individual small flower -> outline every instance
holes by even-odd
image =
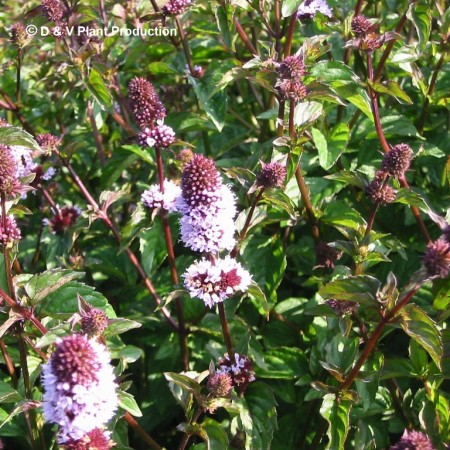
[[[408,169],[410,165],[411,160],[413,153],[410,147],[406,144],[399,144],[391,148],[389,152],[385,154],[382,163],[382,170],[392,176],[403,176]]]
[[[36,136],[36,140],[39,145],[46,153],[50,154],[51,152],[59,147],[61,143],[61,138],[55,136],[49,133],[44,133]]]
[[[429,276],[433,277],[446,278],[450,273],[450,244],[442,238],[428,244],[426,252],[423,258],[423,262]]]
[[[227,373],[214,373],[209,376],[207,384],[208,391],[215,397],[228,397],[233,387],[233,382],[231,376]]]
[[[138,136],[138,144],[143,147],[167,147],[171,145],[175,140],[175,134],[174,130],[170,127],[163,124],[159,124],[151,129],[147,127],[142,130],[141,131]]]
[[[110,432],[97,428],[88,432],[86,435],[79,439],[70,439],[65,442],[60,444],[66,450],[108,450],[115,446],[114,442],[110,438]]]
[[[344,315],[353,313],[359,306],[359,304],[354,302],[341,300],[330,299],[325,302],[325,303],[331,307],[338,316],[344,316]]]
[[[170,15],[178,15],[182,13],[191,5],[192,1],[193,0],[170,0],[163,6],[162,10],[163,14],[167,16]]]
[[[213,264],[210,260],[204,259],[194,262],[187,270],[184,275],[184,285],[192,298],[196,297],[204,301],[205,305],[210,308],[216,304],[225,300],[231,297],[238,292],[245,292],[248,288],[251,282],[251,275],[234,259],[228,256],[223,259],[216,259]]]
[[[197,65],[196,64],[193,68],[192,72],[192,76],[199,79],[204,77],[203,76],[205,75],[205,71],[201,66]]]
[[[276,162],[266,163],[262,163],[262,169],[256,177],[256,186],[268,189],[278,187],[282,187],[286,176],[286,169],[285,165]]]
[[[363,15],[353,16],[351,23],[351,32],[358,37],[364,37],[366,34],[375,32],[377,25],[373,23]]]
[[[18,179],[17,175],[18,169],[17,161],[12,153],[11,148],[4,145],[0,143],[0,191],[6,194],[14,195],[20,192],[22,186]]]
[[[181,189],[178,185],[173,182],[169,180],[165,179],[164,182],[164,192],[161,192],[160,185],[153,185],[142,194],[141,199],[142,203],[150,209],[154,209],[161,208],[169,212],[173,212],[177,210],[177,200],[181,194]]]
[[[317,244],[315,248],[316,260],[316,267],[330,268],[334,268],[336,262],[341,256],[341,252],[340,252],[326,243],[321,241]]]
[[[42,366],[42,380],[45,391],[43,397],[43,410],[45,422],[59,424],[58,443],[63,443],[80,440],[89,433],[98,428],[102,428],[113,416],[117,408],[117,399],[115,378],[110,361],[110,356],[105,346],[82,335],[76,334],[58,340],[54,351],[47,363]]]
[[[73,207],[64,207],[59,210],[50,220],[45,219],[45,224],[49,225],[49,226],[53,233],[61,234],[73,225],[81,214],[81,209],[75,206]]]
[[[276,82],[275,86],[281,98],[285,100],[293,100],[297,102],[302,100],[306,97],[307,93],[307,89],[303,82],[299,80],[283,79]]]
[[[390,450],[434,450],[435,448],[432,443],[429,437],[425,434],[421,432],[413,430],[409,431],[405,430],[400,440],[394,445],[390,447]]]
[[[26,30],[23,24],[19,22],[14,24],[9,28],[11,35],[11,41],[19,47],[21,48],[24,47],[28,37]]]
[[[292,55],[285,58],[279,65],[277,69],[277,72],[280,78],[285,79],[298,79],[306,74],[306,69],[303,61],[301,57],[296,55]]]
[[[164,119],[166,111],[157,94],[152,84],[144,78],[137,77],[130,81],[128,88],[129,96],[129,102],[131,110],[139,126],[144,127],[152,127],[158,121]]]
[[[328,5],[325,0],[305,0],[299,7],[297,11],[297,18],[300,20],[309,20],[313,19],[316,14],[320,13],[330,18],[333,16],[332,10]]]
[[[231,376],[233,385],[239,395],[243,395],[249,384],[255,380],[255,375],[251,361],[247,356],[235,353],[234,357],[234,361],[227,355],[219,360],[218,367],[216,374],[227,374]]]
[[[366,194],[369,198],[374,204],[386,205],[395,201],[396,197],[396,193],[394,189],[388,184],[387,175],[384,171],[378,171],[374,179],[366,188]]]
[[[6,216],[5,221],[5,228],[3,222],[3,218],[4,217],[0,216],[0,246],[3,248],[9,247],[16,241],[21,240],[21,234],[20,230],[17,225],[15,218],[11,216]]]
[[[90,308],[86,311],[81,311],[81,328],[82,332],[90,338],[101,336],[106,329],[109,322],[105,312],[103,310],[96,308]]]
[[[62,3],[58,0],[42,0],[41,5],[42,3],[42,10],[47,19],[54,22],[60,21],[64,15],[64,7]]]

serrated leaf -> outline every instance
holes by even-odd
[[[307,101],[299,103],[295,108],[294,113],[294,125],[297,127],[303,128],[312,123],[322,116],[324,112],[322,104],[317,102],[312,101],[310,102]]]
[[[109,91],[106,87],[101,75],[98,71],[92,68],[90,72],[88,81],[86,82],[86,86],[100,106],[104,108],[110,108],[112,105],[112,97]]]
[[[3,381],[0,380],[0,402],[3,403],[16,403],[20,401],[21,401],[22,397],[19,393],[8,384]]]
[[[113,319],[109,319],[107,328],[104,333],[105,336],[111,336],[121,334],[132,329],[138,328],[142,326],[142,324],[138,322],[129,319],[121,318],[115,318]]]
[[[60,288],[71,281],[81,277],[85,274],[81,272],[76,272],[66,269],[52,269],[39,274],[34,275],[25,285],[24,288],[30,299],[30,304],[34,306],[36,305],[51,293]]]
[[[21,128],[10,126],[5,127],[0,127],[0,143],[7,146],[21,146],[35,150],[39,152],[43,152],[40,147],[35,140],[33,136]]]
[[[118,406],[127,411],[132,415],[136,417],[142,417],[142,413],[136,401],[132,395],[127,392],[124,391],[119,389],[118,392]]]
[[[150,152],[137,145],[125,145],[120,148],[129,151],[137,155],[144,161],[148,163],[148,164],[155,165],[155,162],[153,157],[152,157]]]
[[[406,204],[410,206],[415,206],[428,213],[431,209],[422,196],[418,193],[410,189],[406,188],[402,188],[397,191],[395,202],[398,203]]]
[[[78,311],[78,295],[80,295],[93,307],[103,309],[108,305],[108,301],[102,294],[98,292],[92,287],[80,282],[70,281],[49,294],[38,304],[38,315],[43,316],[47,315],[52,317],[56,317],[61,319],[72,315]]]
[[[294,12],[296,12],[303,0],[283,0],[281,12],[282,12],[282,17],[287,17],[291,16]]]
[[[333,394],[326,394],[320,409],[320,413],[327,421],[329,425],[327,431],[327,435],[329,440],[327,448],[335,450],[343,449],[349,430],[349,418],[352,401],[346,399],[338,398]]]
[[[382,83],[380,82],[370,84],[371,86],[376,92],[389,95],[397,99],[398,103],[407,104],[411,104],[413,103],[411,99],[402,89],[395,81],[390,80]]]
[[[443,353],[443,347],[441,335],[434,321],[421,309],[416,305],[412,304],[408,304],[399,312],[399,321],[402,328],[407,334],[424,348],[429,354],[437,366],[437,367],[441,368],[441,361]]]
[[[366,178],[361,173],[352,171],[346,171],[344,170],[330,175],[326,175],[324,178],[343,182],[350,185],[355,186],[363,190],[366,184]]]
[[[319,290],[319,295],[325,299],[333,299],[353,302],[370,305],[377,305],[376,295],[381,285],[380,281],[373,277],[368,275],[362,275],[358,276],[351,276],[347,278],[332,281]]]
[[[253,303],[257,308],[259,313],[263,316],[265,316],[268,321],[269,317],[270,309],[266,296],[262,290],[256,283],[252,282],[247,289],[247,293],[250,297]]]
[[[204,432],[203,438],[205,441],[207,446],[207,450],[226,450],[229,448],[228,443],[228,439],[227,435],[222,427],[219,423],[209,417],[202,421],[201,427]]]

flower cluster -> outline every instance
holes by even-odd
[[[396,193],[394,189],[388,184],[388,177],[386,173],[381,171],[378,171],[375,177],[372,181],[366,188],[366,194],[373,204],[386,205],[395,201],[396,197]]]
[[[67,440],[64,444],[64,450],[108,450],[112,448],[115,444],[110,438],[110,433],[99,428],[96,428],[88,433],[80,439],[71,439]]]
[[[27,41],[28,36],[25,27],[22,23],[18,22],[18,23],[13,24],[9,29],[11,36],[11,41],[15,44],[20,48],[23,48],[25,44]]]
[[[222,259],[216,259],[214,262],[204,259],[197,261],[188,268],[184,275],[184,285],[192,298],[196,297],[204,301],[205,305],[211,308],[216,304],[223,301],[238,292],[245,292],[251,282],[251,275],[237,261],[229,256]]]
[[[213,161],[202,155],[195,154],[189,163],[185,165],[181,180],[181,195],[177,202],[177,208],[182,214],[180,221],[181,239],[185,245],[195,251],[206,252],[216,254],[222,249],[231,250],[235,244],[234,234],[235,228],[233,219],[236,214],[235,198],[228,186],[224,185]]]
[[[162,10],[163,14],[167,16],[172,15],[177,15],[181,14],[191,5],[192,1],[193,0],[170,0],[163,6]]]
[[[261,187],[267,189],[278,187],[282,187],[286,176],[286,166],[276,162],[266,163],[262,163],[262,169],[256,177],[256,186]]]
[[[51,230],[54,234],[61,234],[73,225],[81,214],[82,210],[76,206],[69,207],[67,206],[62,208],[50,219],[44,219],[43,224],[49,226]]]
[[[450,274],[450,244],[444,235],[435,241],[429,243],[425,254],[423,258],[423,263],[430,277],[447,278]]]
[[[231,377],[232,385],[236,390],[239,395],[243,395],[249,384],[256,379],[252,364],[249,358],[244,355],[242,356],[235,352],[234,357],[234,361],[227,355],[219,360],[218,367],[215,374],[226,374]]]
[[[146,206],[151,209],[156,209],[160,208],[164,210],[169,212],[173,212],[177,210],[177,201],[181,194],[181,189],[178,185],[173,182],[169,180],[165,179],[163,184],[164,188],[164,192],[162,192],[160,186],[155,184],[155,185],[150,186],[150,188],[143,192],[141,199],[142,203]]]
[[[405,430],[400,440],[394,445],[390,447],[390,450],[434,450],[434,447],[429,437],[425,434],[421,432],[413,430],[409,431]]]
[[[62,3],[58,0],[42,0],[41,4],[42,8],[42,12],[49,21],[58,22],[63,18],[64,14],[64,7]]]
[[[163,121],[166,115],[166,110],[152,84],[144,78],[137,77],[130,81],[128,88],[129,96],[129,105],[136,121],[141,129],[138,138],[138,144],[143,147],[167,147],[175,141],[175,134],[172,128],[164,125]]]
[[[370,53],[383,46],[385,42],[396,39],[397,37],[396,33],[392,32],[381,34],[377,32],[377,24],[373,23],[363,15],[353,16],[351,23],[351,30],[355,38],[348,40],[344,48],[349,48],[358,49],[365,52]]]
[[[320,13],[327,17],[332,18],[333,14],[331,9],[325,0],[305,0],[299,7],[297,11],[297,18],[302,21],[306,20],[310,20],[314,18],[317,13]]]
[[[21,240],[21,233],[13,216],[6,216],[4,221],[2,216],[0,216],[0,247],[4,249],[4,248],[9,247],[16,241]]]
[[[275,85],[276,88],[281,98],[285,100],[290,100],[299,101],[305,98],[307,91],[305,86],[301,78],[305,75],[306,71],[303,61],[300,56],[288,56],[277,66],[277,73],[279,77]]]
[[[354,311],[358,309],[359,305],[358,303],[349,301],[342,300],[330,299],[324,303],[331,307],[338,316],[344,316],[344,315],[353,313]]]
[[[207,386],[209,392],[215,397],[226,397],[230,394],[233,387],[233,382],[231,376],[227,373],[213,373],[208,377]]]
[[[81,327],[82,333],[86,335],[90,338],[101,336],[106,329],[109,322],[105,312],[101,309],[89,307],[88,311],[81,311]]]
[[[107,349],[101,344],[82,335],[72,335],[57,341],[55,350],[47,363],[43,365],[42,374],[43,385],[45,390],[43,398],[44,421],[59,424],[58,443],[76,448],[75,443],[81,440],[92,439],[99,433],[93,430],[101,429],[113,416],[117,408],[117,399],[115,378]],[[89,433],[93,433],[90,438],[85,438]]]
[[[11,148],[0,143],[0,191],[6,195],[14,195],[18,194],[21,190],[22,186],[18,178],[18,173],[20,170],[17,164],[17,160],[14,156]]]

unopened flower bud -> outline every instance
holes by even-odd
[[[382,170],[392,176],[403,176],[409,167],[413,153],[410,147],[406,144],[398,144],[392,148],[389,152],[385,154],[382,163]]]
[[[429,276],[435,276],[441,278],[446,278],[450,273],[450,244],[441,238],[437,240],[428,244],[426,252],[423,258],[423,262]]]
[[[42,0],[42,9],[43,13],[48,20],[55,22],[59,21],[63,18],[64,12],[64,7],[62,3],[58,0]]]
[[[4,217],[0,216],[0,245],[3,249],[9,247],[16,241],[21,240],[21,233],[13,216],[6,216],[5,221],[5,226],[4,228],[3,218]]]
[[[400,440],[394,445],[390,447],[390,450],[433,450],[435,449],[429,437],[425,434],[421,432],[413,430],[409,431],[405,430]]]
[[[395,201],[396,197],[396,193],[394,189],[388,184],[387,175],[385,172],[379,171],[374,179],[366,188],[366,194],[371,201],[375,204],[386,205]]]
[[[232,383],[232,379],[230,375],[226,373],[215,373],[210,375],[208,379],[207,386],[210,393],[215,397],[227,397],[230,393],[232,389],[233,385]]]
[[[286,176],[286,167],[282,164],[275,162],[270,163],[262,163],[262,168],[260,172],[256,178],[256,185],[260,187],[268,188],[282,187]]]
[[[104,311],[96,308],[92,308],[87,311],[83,311],[82,314],[81,327],[83,334],[87,335],[89,338],[101,336],[107,327],[108,325],[108,319]]]

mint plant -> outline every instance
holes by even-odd
[[[342,2],[319,0],[228,1],[178,0],[116,2],[108,0],[5,0],[0,16],[0,300],[0,449],[194,449],[446,449],[450,445],[448,335],[450,254],[449,177],[449,10],[444,1]]]

